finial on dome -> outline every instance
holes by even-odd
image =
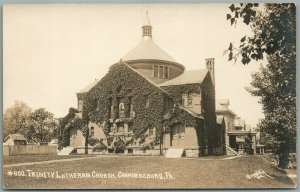
[[[148,10],[146,11],[146,15],[145,24],[143,25],[147,26],[151,26],[149,19]]]
[[[145,23],[142,27],[143,33],[143,37],[147,36],[152,37],[152,27],[150,23],[148,13],[148,9],[146,12],[146,18]]]

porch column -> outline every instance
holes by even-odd
[[[260,154],[262,154],[262,147],[259,147]]]
[[[228,146],[229,146],[229,137],[226,132],[225,139],[225,145]]]
[[[252,144],[253,148],[252,146],[253,150],[253,153],[255,156],[256,152],[256,136],[255,134],[253,138],[252,136],[252,140],[253,146]]]

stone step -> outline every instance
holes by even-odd
[[[184,148],[169,148],[166,153],[165,157],[168,158],[181,158],[183,154],[184,150]]]
[[[226,146],[226,149],[227,155],[239,155],[239,153],[230,147],[228,146]]]

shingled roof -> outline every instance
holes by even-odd
[[[208,73],[208,70],[204,69],[202,70],[197,70],[187,71],[185,72],[181,75],[175,78],[165,82],[159,85],[160,86],[164,86],[179,85],[188,84],[201,83],[204,79]]]

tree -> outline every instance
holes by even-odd
[[[243,18],[243,22],[252,28],[253,36],[249,37],[243,36],[240,45],[237,49],[231,42],[228,49],[229,53],[229,60],[236,60],[240,58],[243,64],[248,64],[252,60],[262,60],[266,54],[268,63],[266,66],[261,65],[259,71],[252,75],[251,87],[246,88],[252,95],[260,97],[260,103],[262,104],[265,117],[259,125],[260,131],[266,135],[275,139],[274,145],[275,153],[279,155],[279,168],[287,168],[289,152],[295,151],[296,145],[296,30],[295,15],[296,13],[294,4],[241,4],[237,6],[233,4],[229,8],[233,14],[227,14],[227,19],[230,19],[231,25],[236,24],[239,17]]]
[[[233,4],[229,7],[232,13],[233,14],[227,14],[227,20],[230,19],[231,25],[236,24],[239,18],[242,18],[244,23],[250,27],[253,33],[253,36],[245,36],[241,38],[239,47],[235,47],[231,42],[228,49],[229,53],[229,61],[234,59],[236,62],[239,57],[243,64],[248,64],[252,60],[262,60],[265,54],[269,55],[278,54],[285,59],[289,59],[290,53],[296,52],[296,28],[295,15],[296,13],[294,4],[263,4],[253,3],[244,4],[242,3],[238,6]]]
[[[37,142],[43,142],[50,141],[55,135],[57,127],[57,122],[53,119],[53,114],[47,111],[43,108],[39,108],[30,114],[25,127],[25,134],[27,138],[28,139]]]
[[[244,149],[246,154],[253,154],[252,141],[252,137],[250,133],[246,135],[244,143]]]
[[[11,107],[5,110],[4,117],[4,121],[3,138],[4,138],[10,134],[19,133],[24,134],[23,130],[24,124],[26,121],[31,111],[31,108],[27,106],[24,102],[20,101],[15,101],[14,105]]]

